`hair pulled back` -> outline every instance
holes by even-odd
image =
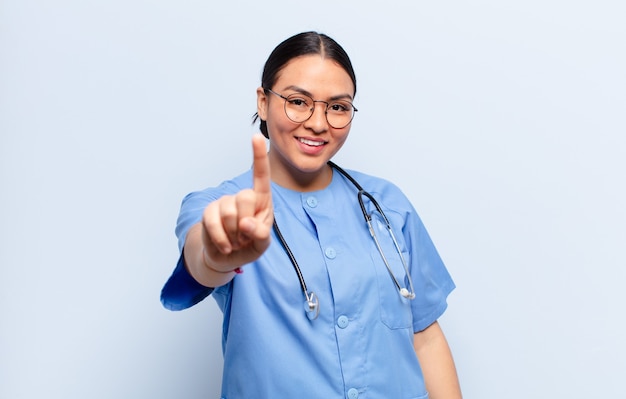
[[[334,61],[344,69],[352,80],[354,87],[354,94],[356,94],[356,77],[349,56],[345,51],[335,40],[324,34],[312,31],[297,34],[285,40],[274,49],[266,61],[263,71],[261,82],[261,86],[266,90],[272,88],[276,82],[279,73],[285,66],[288,62],[297,57],[314,54]],[[269,138],[266,121],[260,120],[260,130],[265,137]],[[254,123],[258,118],[258,114],[254,114]]]

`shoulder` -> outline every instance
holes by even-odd
[[[405,204],[410,202],[398,185],[384,178],[349,169],[345,170],[363,189],[373,195],[374,195],[382,201],[387,202],[397,202]]]

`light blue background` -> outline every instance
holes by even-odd
[[[341,42],[353,59],[358,77],[357,114],[349,141],[336,159],[341,165],[388,178],[402,187],[418,209],[459,287],[450,298],[450,308],[441,321],[453,349],[465,397],[483,399],[621,397],[626,366],[625,288],[626,276],[626,121],[626,6],[620,0],[574,1],[569,0],[405,2],[272,2],[3,0],[0,9],[0,398],[218,398],[221,372],[220,315],[212,299],[180,314],[163,310],[158,300],[160,288],[175,266],[177,251],[173,229],[180,201],[187,192],[219,183],[251,166],[251,117],[263,62],[276,44],[296,32],[312,29],[326,32]]]

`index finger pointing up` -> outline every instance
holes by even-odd
[[[252,139],[253,149],[253,189],[258,194],[270,195],[271,191],[270,178],[270,170],[269,161],[266,148],[265,139],[261,134],[255,134]]]

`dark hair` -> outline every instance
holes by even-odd
[[[278,74],[288,62],[297,57],[312,54],[319,54],[325,58],[333,60],[339,64],[349,75],[354,85],[354,92],[356,95],[356,77],[349,57],[345,51],[335,40],[324,34],[311,31],[297,34],[285,40],[274,49],[266,61],[263,71],[261,82],[261,86],[266,90],[272,88],[278,78]],[[260,130],[265,137],[269,138],[266,121],[260,120]],[[253,118],[253,124],[259,118],[256,112]]]

